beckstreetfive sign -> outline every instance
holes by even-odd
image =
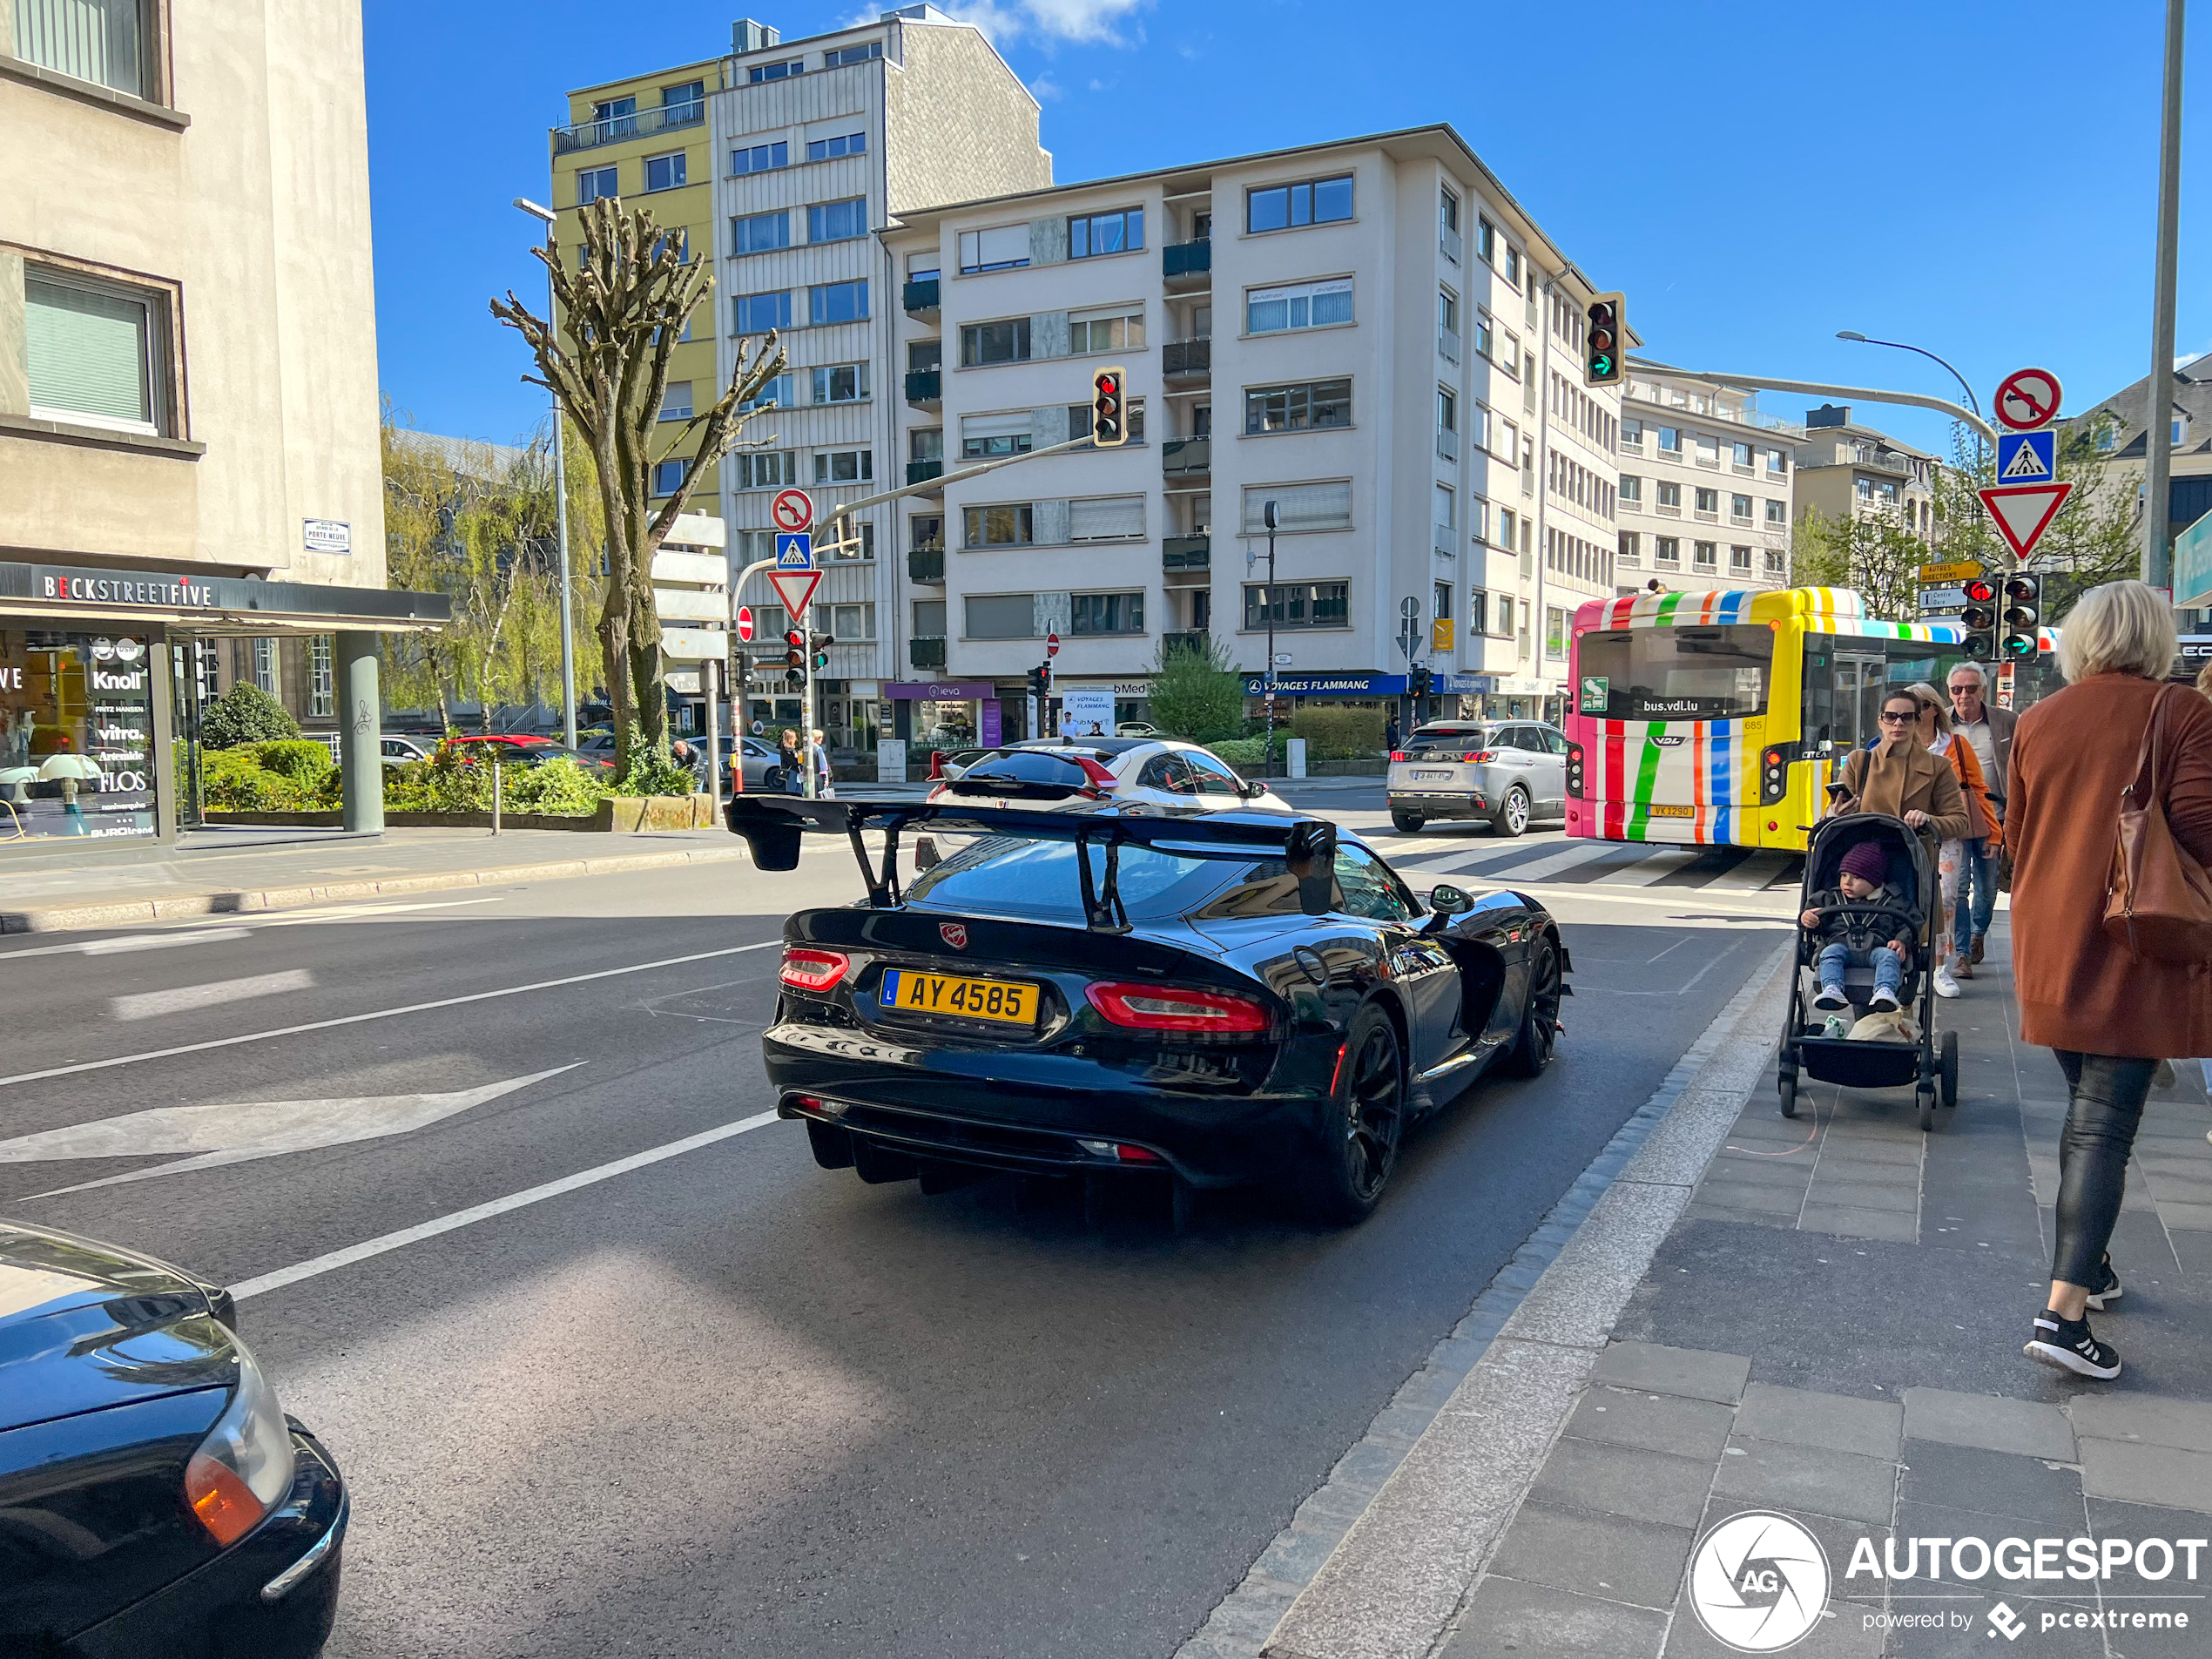
[[[32,566],[30,597],[47,601],[179,609],[215,608],[219,603],[215,582],[211,579],[83,571]]]

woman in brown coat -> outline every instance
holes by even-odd
[[[2062,1137],[2052,1285],[2024,1352],[2040,1361],[2101,1379],[2119,1374],[2120,1356],[2090,1332],[2086,1311],[2106,1308],[2121,1291],[2106,1251],[2121,1204],[2126,1167],[2157,1062],[2212,1053],[2212,980],[2201,965],[2139,959],[2106,934],[2102,921],[2115,845],[2118,799],[2137,773],[2141,740],[2178,646],[2171,609],[2153,589],[2126,580],[2090,590],[2065,620],[2060,661],[2069,685],[2021,714],[2013,746],[2006,833],[2015,859],[2011,911],[2022,1039],[2053,1049],[2069,1085],[2070,1106]],[[2212,703],[2176,694],[2163,706],[2164,809],[2177,842],[2197,860],[2212,863]]]
[[[1952,764],[1925,748],[1917,735],[1921,704],[1909,691],[1900,687],[1886,695],[1880,711],[1881,738],[1876,748],[1855,750],[1845,761],[1840,779],[1844,792],[1834,810],[1839,813],[1862,811],[1902,818],[1906,824],[1939,841],[1962,838],[1972,822]]]

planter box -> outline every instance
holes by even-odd
[[[718,827],[711,796],[698,793],[689,796],[647,797],[610,797],[601,799],[592,815],[560,816],[519,813],[502,813],[502,829],[624,833],[651,833]],[[337,811],[206,813],[210,824],[339,828],[343,816]],[[385,813],[386,827],[492,827],[490,812],[438,813],[390,810]]]

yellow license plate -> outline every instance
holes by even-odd
[[[1692,806],[1680,805],[1660,805],[1655,804],[1649,806],[1649,815],[1654,818],[1689,819],[1694,817],[1696,809]]]
[[[996,1022],[1035,1025],[1039,1008],[1039,989],[1035,985],[929,974],[901,969],[886,969],[879,997],[881,1007],[911,1012],[945,1015]]]

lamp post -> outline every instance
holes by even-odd
[[[1278,502],[1270,499],[1264,503],[1264,523],[1268,534],[1268,574],[1265,611],[1267,662],[1264,683],[1264,690],[1266,744],[1263,760],[1264,778],[1272,779],[1272,746],[1276,693],[1276,658],[1274,628],[1276,597],[1274,592],[1276,571],[1276,535],[1278,522]]]
[[[563,436],[564,421],[557,392],[552,395],[552,455],[556,505],[558,576],[561,614],[562,688],[563,741],[573,751],[577,742],[575,689],[572,598]],[[554,233],[556,214],[526,198],[514,198],[512,206],[542,221],[546,226],[548,249],[557,258],[557,245]],[[549,326],[556,326],[552,275],[549,268]]]
[[[1911,344],[1873,339],[1854,330],[1838,331],[1836,337],[1840,340],[1859,343],[1866,343],[1912,352],[1933,361],[1953,375],[1961,387],[1966,403],[1979,419],[1981,414],[1977,395],[1969,381],[1952,364],[1933,353]],[[1986,457],[1985,442],[1978,432],[1976,435],[1978,466]]]
[[[2146,388],[2145,544],[2141,569],[2145,583],[2170,592],[2173,581],[2170,536],[2171,393],[2175,352],[2184,0],[2168,0],[2165,49],[2151,369]]]

